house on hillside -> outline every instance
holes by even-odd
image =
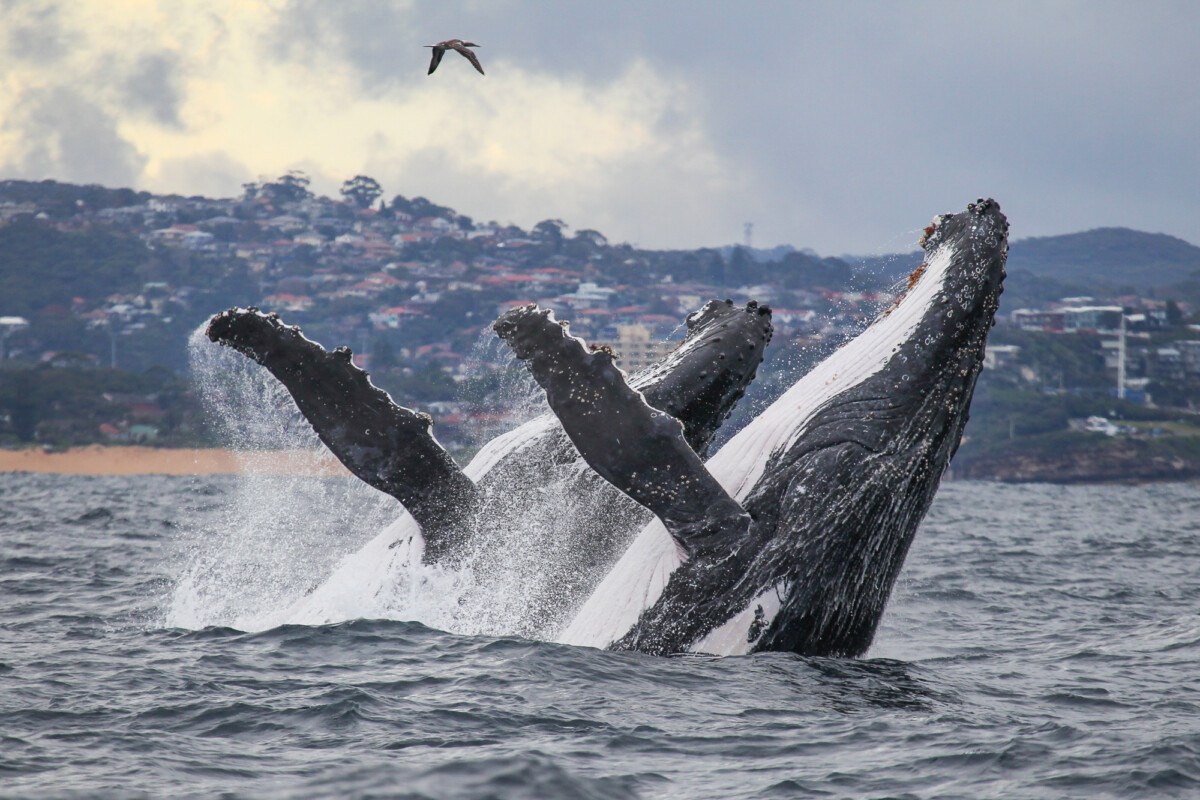
[[[1062,310],[1046,310],[1018,309],[1011,312],[1010,318],[1015,326],[1022,330],[1031,331],[1060,332],[1064,331],[1064,314]]]
[[[300,312],[307,311],[312,307],[313,301],[312,296],[281,293],[267,296],[263,302],[265,307],[271,310],[278,310],[290,312]]]
[[[294,237],[291,241],[298,245],[306,245],[317,248],[323,247],[327,242],[326,238],[321,234],[312,230],[308,230]]]

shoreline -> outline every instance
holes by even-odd
[[[91,445],[71,448],[63,452],[48,452],[35,448],[16,450],[0,449],[0,473],[28,472],[33,473],[75,475],[228,475],[243,474],[326,477],[350,474],[332,455],[318,451],[298,450],[280,451],[238,451],[216,448],[173,449],[136,446]]]
[[[305,477],[329,477],[350,475],[349,471],[329,452],[322,450],[240,451],[221,448],[157,448],[141,446],[88,445],[57,452],[46,452],[39,448],[13,450],[0,448],[0,473],[28,473],[101,476],[108,475],[239,475],[244,474]],[[984,459],[970,459],[961,463],[952,463],[944,478],[945,482],[978,481],[1002,483],[1044,483],[1068,485],[1135,485],[1165,482],[1200,482],[1200,465],[1180,459],[1134,458],[1111,464],[1080,463],[1081,459],[1069,459],[1069,464],[1046,458],[1014,458],[1012,453]]]

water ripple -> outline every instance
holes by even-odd
[[[451,635],[412,621],[359,620],[324,626],[288,625],[254,633],[221,626],[190,630],[162,627],[162,605],[195,531],[220,525],[228,479],[0,477],[0,796],[619,798],[858,797],[1186,798],[1200,795],[1200,686],[1193,680],[1200,639],[1196,614],[1200,597],[1200,486],[1082,488],[955,483],[944,488],[919,534],[869,659],[807,659],[782,653],[730,658],[656,658],[534,642],[514,637]],[[287,566],[293,579],[329,563],[326,552],[290,546],[271,551],[316,560]]]

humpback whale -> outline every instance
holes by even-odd
[[[570,558],[546,560],[540,567],[539,590],[527,587],[522,601],[529,605],[517,633],[548,637],[614,562],[651,515],[586,466],[553,414],[544,414],[487,443],[467,466],[461,470],[432,434],[432,418],[398,405],[353,363],[347,347],[328,351],[274,314],[236,308],[214,315],[205,330],[208,337],[260,363],[287,388],[297,406],[332,453],[359,479],[399,501],[408,512],[373,542],[374,560],[416,559],[430,563],[455,564],[472,548],[477,561],[496,555],[478,549],[505,544],[478,534],[488,521],[517,509],[538,508],[548,487],[556,488],[552,495],[571,499],[571,513],[557,510],[553,547]],[[753,302],[738,307],[730,301],[712,301],[687,317],[685,339],[675,350],[631,381],[649,400],[681,421],[688,444],[702,455],[755,376],[772,333],[770,309]],[[315,608],[328,593],[319,589],[304,605]],[[302,619],[322,619],[321,613],[296,610]]]
[[[349,363],[349,351],[328,352],[268,314],[239,308],[214,317],[207,333],[260,362],[285,384],[324,442],[360,478],[397,498],[409,512],[367,549],[379,557],[407,542],[415,548],[405,557],[453,561],[486,515],[487,495],[503,489],[502,473],[537,478],[539,463],[559,463],[571,468],[579,498],[628,498],[581,539],[603,553],[591,575],[555,599],[572,611],[558,628],[548,622],[532,633],[566,643],[658,654],[693,652],[726,655],[778,649],[807,655],[858,656],[868,649],[903,560],[962,434],[1003,282],[1008,223],[993,200],[978,200],[962,212],[936,217],[921,239],[925,254],[904,295],[865,331],[817,366],[706,461],[705,447],[755,372],[770,334],[765,308],[712,304],[689,320],[689,340],[653,372],[628,382],[608,352],[590,349],[547,310],[529,307],[510,310],[494,326],[544,390],[552,413],[490,443],[461,471],[431,436],[428,418],[396,406]]]

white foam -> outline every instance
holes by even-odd
[[[504,634],[524,631],[525,597],[545,559],[565,557],[553,550],[555,525],[572,506],[562,487],[578,485],[567,477],[558,485],[489,500],[489,520],[477,538],[491,548],[480,573],[492,582],[480,586],[471,568],[458,571],[420,563],[423,541],[418,527],[407,512],[350,556],[330,558],[329,527],[352,522],[359,530],[395,502],[354,481],[346,481],[348,495],[322,494],[315,508],[296,501],[293,492],[241,481],[237,491],[245,494],[229,515],[240,520],[234,533],[221,532],[203,545],[205,551],[175,588],[167,623],[189,628],[218,624],[253,631],[285,623],[324,624],[358,618],[413,619],[451,632]],[[814,370],[727,444],[707,465],[716,477],[740,501],[749,493],[771,455],[792,442],[818,408],[836,394],[874,374],[885,365],[896,343],[909,335],[936,294],[951,254],[944,252],[932,259],[912,292],[893,312]],[[208,361],[206,395],[227,430],[226,440],[239,438],[264,449],[319,445],[309,426],[297,414],[285,390],[261,367],[196,335],[193,344],[194,359]],[[644,528],[557,639],[569,643],[604,647],[624,634],[660,596],[670,576],[683,561],[680,550],[657,519]],[[486,444],[466,468],[465,473],[476,482],[505,459],[549,435],[559,422],[545,413]],[[766,595],[695,646],[709,652],[737,652],[758,604],[773,605]],[[236,376],[234,391],[224,391],[230,375]],[[323,531],[311,519],[326,516]]]
[[[189,501],[217,506],[216,524],[207,528],[185,526],[180,578],[164,604],[163,623],[175,627],[230,626],[249,631],[272,626],[281,611],[302,599],[341,560],[348,549],[359,549],[372,531],[395,519],[395,502],[355,479],[297,477],[335,460],[296,409],[285,388],[260,366],[230,349],[208,341],[200,327],[189,340],[193,371],[208,415],[226,444],[238,452],[242,475],[235,480],[219,481],[220,493],[209,497],[201,495]],[[290,452],[296,476],[271,475],[262,452]]]

